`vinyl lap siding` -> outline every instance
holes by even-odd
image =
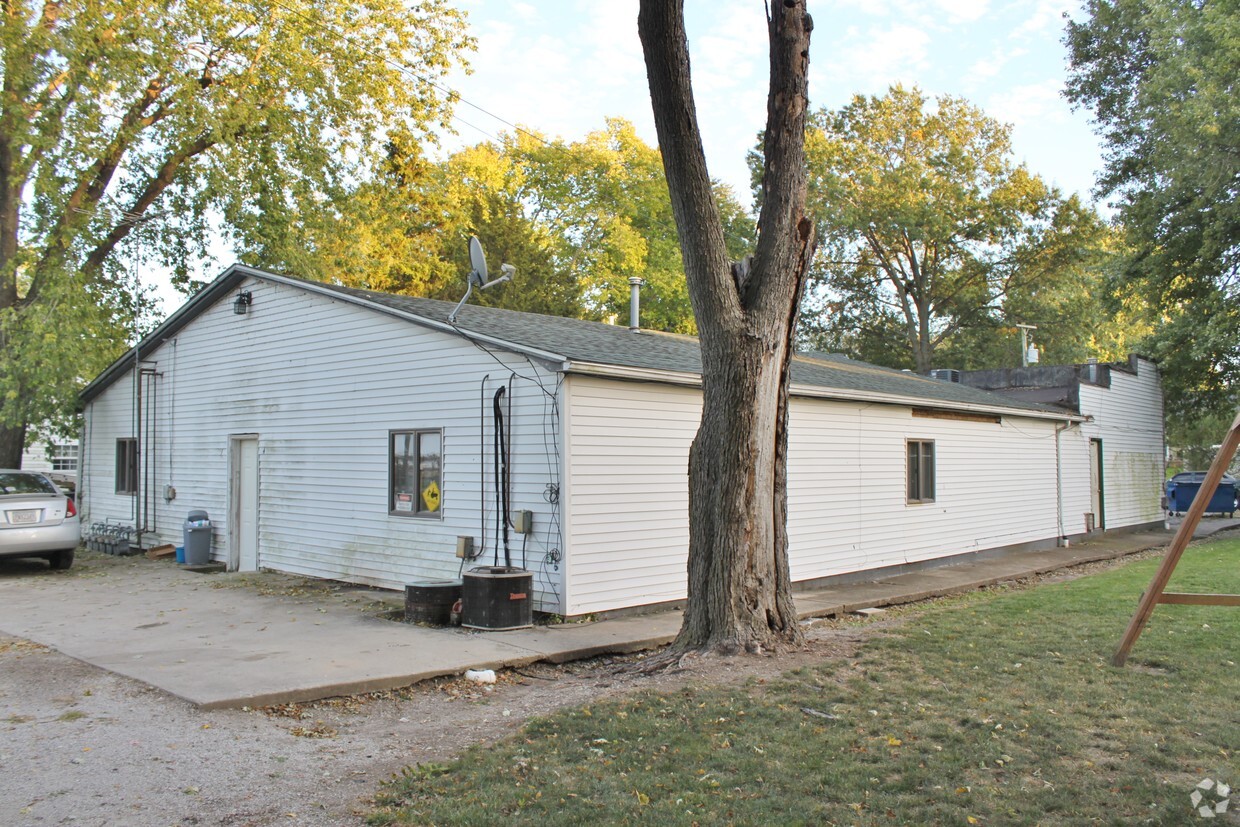
[[[670,601],[684,597],[688,540],[688,503],[687,480],[688,449],[698,426],[700,394],[697,390],[642,383],[611,382],[570,375],[565,385],[572,426],[569,436],[568,504],[572,524],[568,535],[569,559],[568,614],[573,615],[614,608]]]
[[[1161,498],[1165,476],[1162,396],[1159,376],[1154,363],[1138,358],[1136,375],[1117,369],[1110,370],[1110,388],[1082,383],[1080,390],[1081,412],[1094,418],[1081,427],[1087,437],[1101,438],[1103,442],[1103,473],[1106,528],[1111,529],[1163,520]],[[1087,498],[1084,511],[1089,511]]]
[[[157,496],[156,532],[163,540],[180,542],[181,521],[190,507],[207,509],[213,519],[213,557],[228,561],[229,435],[257,434],[259,453],[259,566],[264,568],[393,588],[418,579],[457,577],[462,562],[454,556],[458,534],[481,543],[480,488],[485,494],[487,552],[476,564],[493,562],[495,503],[492,468],[492,393],[511,380],[511,509],[534,511],[534,533],[522,548],[522,536],[509,532],[513,563],[534,569],[537,606],[544,611],[561,612],[562,575],[546,557],[561,547],[557,509],[547,488],[559,483],[556,375],[515,355],[487,353],[464,340],[296,288],[255,280],[243,286],[255,296],[249,316],[235,316],[227,300],[207,310],[152,356],[158,370],[157,466],[158,494],[166,481],[175,484],[178,496],[169,504]],[[388,431],[416,428],[443,429],[442,520],[388,516]],[[131,436],[130,382],[122,378],[93,403],[88,412],[91,519],[129,517],[132,498],[109,496],[115,436]]]
[[[1056,531],[1054,423],[1005,417],[1002,424],[913,417],[909,408],[796,399],[792,401],[789,462],[789,524],[791,573],[794,581],[907,563],[1055,537]],[[906,503],[905,444],[908,439],[933,440],[936,454],[936,494],[934,502]]]
[[[914,417],[908,408],[795,398],[792,402],[789,461],[789,531],[791,576],[798,581],[1057,537],[1054,423],[1013,417],[996,424]],[[571,376],[565,385],[571,423],[567,476],[571,519],[568,613],[575,614],[684,598],[688,539],[687,455],[701,415],[699,390]],[[905,503],[905,439],[934,439],[937,458],[935,503]]]

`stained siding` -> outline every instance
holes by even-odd
[[[1080,412],[1093,418],[1081,426],[1085,437],[1102,438],[1104,495],[1106,528],[1111,529],[1163,520],[1161,498],[1165,474],[1163,400],[1158,372],[1154,363],[1138,358],[1136,375],[1117,369],[1110,370],[1110,388],[1082,383],[1080,389]],[[1082,510],[1089,511],[1088,490]]]
[[[796,398],[792,401],[789,461],[789,525],[791,573],[796,581],[1021,543],[1052,540],[1058,536],[1055,485],[1055,422],[1014,417],[997,424],[914,417],[909,408]],[[567,487],[572,524],[568,535],[571,561],[567,612],[575,614],[684,598],[688,536],[687,455],[700,415],[700,392],[693,389],[574,376],[566,382],[570,421]],[[937,454],[936,499],[934,503],[905,503],[905,439],[934,439]]]
[[[534,533],[523,547],[521,535],[509,535],[514,562],[534,569],[538,609],[561,613],[562,575],[546,557],[561,548],[557,507],[547,487],[559,484],[556,374],[521,357],[482,350],[459,338],[292,287],[254,279],[243,286],[255,297],[248,316],[233,315],[230,298],[208,309],[150,357],[156,371],[154,460],[155,499],[154,530],[159,539],[180,544],[182,519],[190,508],[206,508],[213,520],[213,558],[229,561],[229,435],[258,434],[260,482],[259,565],[264,568],[392,588],[420,579],[458,577],[457,535],[483,539],[480,508],[485,506],[487,552],[479,563],[491,564],[495,544],[491,394],[511,381],[511,508],[534,511]],[[442,428],[444,436],[442,521],[388,515],[388,434],[390,429]],[[127,377],[111,385],[87,410],[87,521],[133,522],[133,498],[113,494],[115,437],[132,436],[132,380]],[[176,486],[177,498],[167,503],[160,495],[168,482]]]

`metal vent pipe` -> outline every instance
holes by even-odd
[[[629,282],[631,291],[630,300],[630,323],[629,330],[632,332],[640,332],[640,289],[644,282],[642,278],[634,276],[629,278]]]

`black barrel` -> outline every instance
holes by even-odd
[[[429,580],[408,584],[405,588],[405,621],[410,622],[423,622],[441,625],[449,625],[452,607],[462,596],[462,580]]]
[[[471,628],[496,631],[525,628],[532,625],[532,587],[533,573],[520,567],[477,567],[464,574],[462,590],[462,625]]]

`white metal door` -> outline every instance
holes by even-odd
[[[1090,528],[1097,530],[1105,529],[1105,507],[1104,494],[1102,441],[1098,439],[1091,439],[1089,452],[1090,470],[1091,513],[1093,517],[1093,524]]]
[[[233,557],[237,571],[256,571],[258,567],[258,441],[256,437],[233,438],[234,471],[230,512],[233,516],[234,546],[236,550]]]

